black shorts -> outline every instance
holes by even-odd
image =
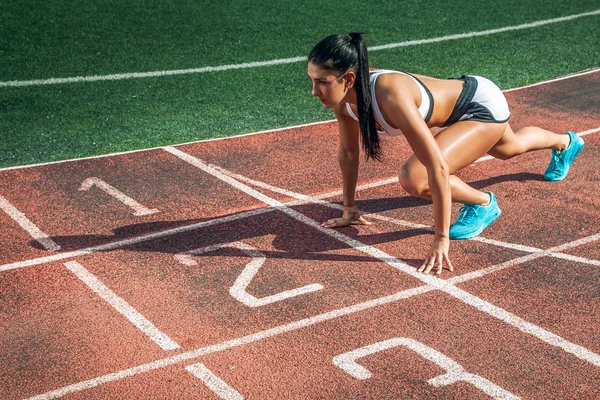
[[[449,126],[459,121],[471,120],[492,123],[500,123],[508,121],[510,117],[507,101],[502,92],[494,83],[487,79],[482,77],[465,75],[458,79],[464,80],[463,89],[449,118],[443,125],[443,127]]]

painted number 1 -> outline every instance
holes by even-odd
[[[90,177],[84,181],[79,189],[81,191],[88,191],[92,186],[96,186],[100,189],[124,204],[133,209],[135,216],[142,216],[156,213],[160,211],[156,209],[149,209],[139,203],[107,183],[96,177]]]

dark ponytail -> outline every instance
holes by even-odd
[[[373,113],[371,91],[370,91],[369,62],[366,44],[361,33],[351,32],[348,36],[336,35],[328,36],[316,45],[309,54],[308,61],[324,69],[336,72],[339,78],[351,70],[355,71],[356,77],[354,86],[357,94],[357,109],[362,145],[367,159],[371,158],[381,161],[382,153]]]

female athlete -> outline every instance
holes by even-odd
[[[452,175],[458,170],[469,165],[486,153],[504,160],[532,150],[552,149],[551,161],[544,175],[545,180],[555,181],[564,179],[572,163],[583,148],[583,140],[572,132],[558,134],[536,127],[525,127],[514,133],[508,122],[510,114],[506,100],[500,89],[488,79],[477,76],[466,76],[456,79],[441,79],[395,71],[370,68],[366,44],[360,33],[353,32],[348,35],[334,35],[326,37],[313,48],[308,57],[308,74],[312,81],[312,95],[318,98],[324,107],[333,109],[339,128],[338,159],[342,174],[344,211],[342,217],[323,222],[323,226],[331,228],[357,224],[370,224],[361,214],[354,201],[358,173],[360,142],[367,158],[381,160],[382,154],[379,135],[405,136],[414,153],[401,167],[398,175],[400,185],[411,195],[433,200],[435,238],[419,271],[428,273],[434,269],[440,275],[444,266],[454,271],[448,255],[450,239],[467,239],[478,235],[501,215],[494,193],[478,191]],[[451,201],[463,203],[457,221],[450,227]],[[433,127],[444,127],[435,137],[429,130]]]

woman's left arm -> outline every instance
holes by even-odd
[[[430,250],[418,271],[428,273],[436,267],[436,273],[441,274],[444,262],[452,272],[453,268],[448,256],[450,239],[449,234],[452,201],[450,187],[448,166],[431,132],[419,112],[412,97],[406,92],[394,91],[381,99],[382,108],[389,121],[403,132],[408,142],[418,159],[425,167],[427,171],[428,181],[434,208],[434,227],[435,237]]]

